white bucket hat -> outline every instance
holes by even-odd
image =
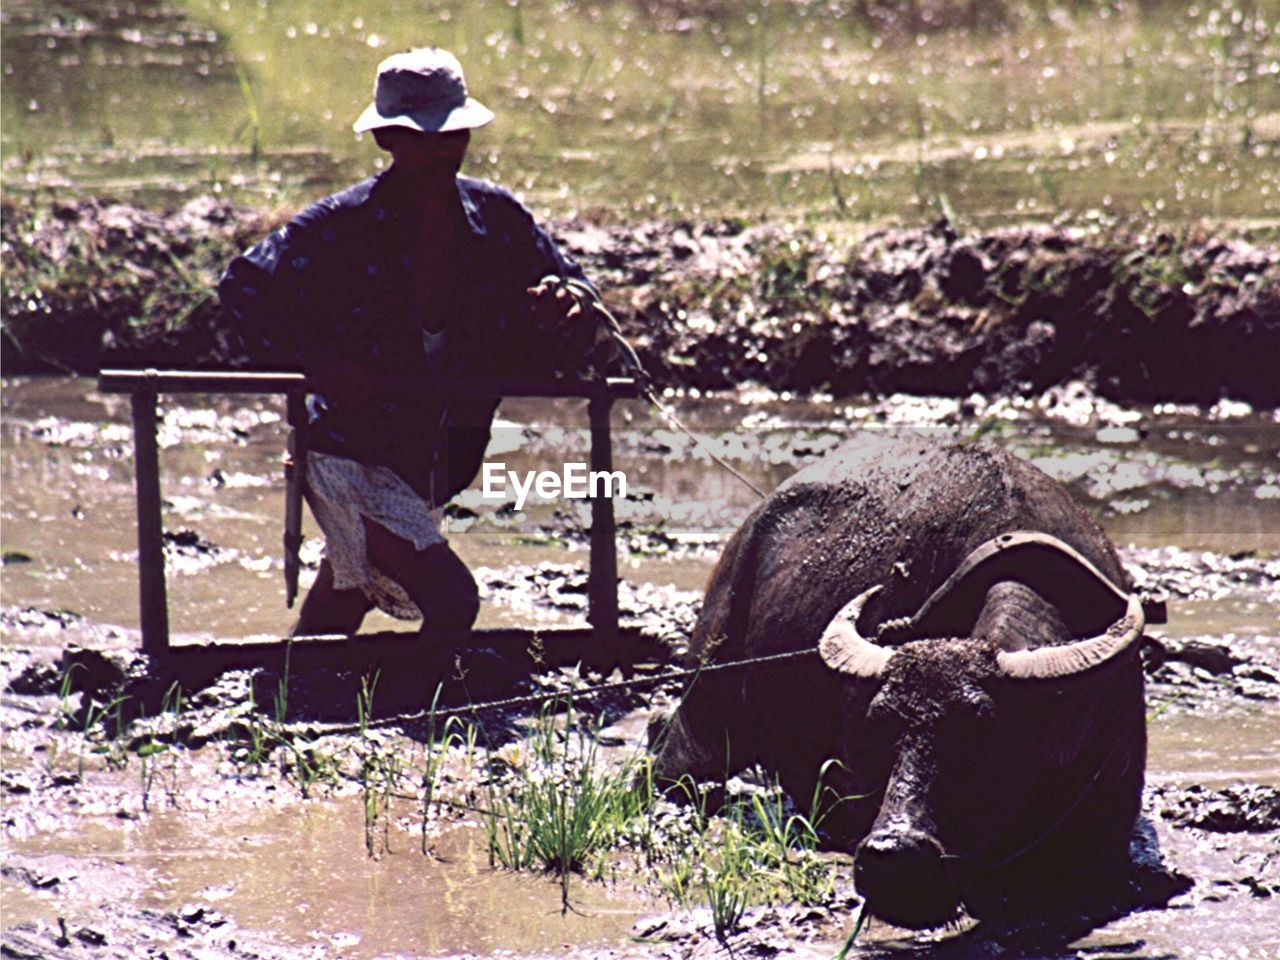
[[[379,65],[375,87],[375,98],[352,126],[357,133],[383,127],[402,127],[425,132],[443,132],[480,127],[492,121],[494,116],[490,110],[469,96],[460,63],[450,52],[430,46],[394,54]]]

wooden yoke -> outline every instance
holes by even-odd
[[[108,369],[100,372],[99,389],[102,393],[131,395],[133,409],[140,578],[139,583],[143,650],[150,655],[163,655],[170,650],[163,545],[162,507],[156,427],[158,394],[286,394],[292,434],[290,455],[286,462],[285,571],[287,601],[291,606],[297,591],[305,456],[300,427],[305,421],[304,397],[310,385],[303,374]],[[389,395],[437,398],[532,397],[581,397],[590,400],[591,470],[612,470],[610,415],[613,400],[642,396],[641,384],[630,378],[546,381],[499,378],[402,378],[393,378],[383,387]],[[613,504],[607,496],[593,497],[588,619],[597,638],[618,636],[617,567]]]

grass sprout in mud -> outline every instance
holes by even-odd
[[[363,676],[357,702],[359,734],[355,749],[359,765],[358,778],[363,802],[365,847],[369,855],[375,859],[390,851],[391,801],[405,773],[400,758],[382,733],[369,727],[373,712],[373,701],[379,674],[375,673],[372,679]]]
[[[723,940],[738,929],[745,912],[753,906],[790,902],[812,907],[831,901],[837,891],[836,861],[818,853],[823,805],[830,800],[820,785],[806,813],[797,812],[777,784],[752,785],[736,778],[723,787],[729,799],[717,814],[707,804],[720,785],[681,784],[675,791],[688,803],[675,804],[655,793],[650,756],[638,752],[619,760],[601,751],[600,726],[575,715],[572,701],[545,709],[524,741],[503,749],[490,758],[489,808],[483,815],[492,863],[509,868],[551,871],[559,878],[562,910],[570,910],[569,881],[574,872],[599,881],[633,870],[645,885],[655,886],[678,908],[707,909],[716,937]]]
[[[636,702],[599,707],[583,692],[581,669],[566,668],[535,679],[550,699],[542,713],[498,715],[446,706],[441,692],[415,729],[390,726],[391,676],[370,674],[348,702],[345,723],[301,719],[314,679],[301,671],[295,650],[291,679],[231,670],[203,689],[90,687],[84,666],[26,671],[20,687],[40,674],[45,719],[35,744],[48,746],[20,755],[14,748],[24,736],[15,725],[5,771],[6,809],[24,870],[55,872],[60,861],[41,862],[52,817],[60,806],[85,819],[86,830],[126,831],[137,837],[168,835],[177,826],[248,815],[230,830],[237,842],[259,830],[258,818],[326,824],[322,847],[344,851],[320,870],[349,872],[361,897],[365,880],[395,875],[398,889],[428,900],[437,896],[424,877],[452,886],[460,871],[481,888],[520,892],[527,909],[595,930],[638,916],[628,935],[657,954],[675,944],[711,950],[717,941],[743,954],[780,938],[831,938],[829,956],[847,939],[847,956],[871,949],[861,938],[848,856],[820,850],[823,811],[839,799],[827,788],[797,805],[757,771],[724,783],[690,784],[664,795],[655,786]],[[1270,830],[1275,795],[1262,790],[1237,829],[1227,815],[1245,803],[1220,791],[1195,795],[1165,773],[1148,813],[1181,829],[1184,807],[1214,830]],[[1149,701],[1152,734],[1163,757],[1179,750],[1170,770],[1200,769],[1202,725],[1182,687],[1165,683]],[[1265,783],[1273,764],[1265,712],[1258,715],[1247,747],[1233,723],[1234,763]],[[1207,875],[1229,878],[1247,908],[1250,884],[1271,891],[1275,882],[1252,861]],[[1223,671],[1203,645],[1169,641],[1169,660],[1152,677],[1195,663]],[[481,954],[511,941],[466,941]],[[243,912],[253,889],[235,874]],[[1223,852],[1242,835],[1230,832],[1221,841]]]
[[[647,896],[662,897],[724,940],[740,929],[747,910],[766,904],[831,905],[840,886],[836,859],[818,853],[822,805],[831,799],[819,788],[807,812],[798,812],[776,784],[731,779],[727,784],[683,784],[673,792],[680,804],[656,790],[650,753],[641,745],[621,746],[602,718],[568,694],[549,700],[521,738],[497,744],[486,723],[440,710],[438,689],[419,739],[373,721],[378,674],[364,677],[354,705],[356,722],[343,736],[287,719],[291,679],[287,668],[263,703],[255,695],[255,675],[223,677],[217,697],[170,686],[155,716],[137,715],[121,696],[89,701],[79,711],[65,675],[50,729],[74,741],[66,755],[78,766],[77,781],[130,768],[136,757],[138,802],[121,800],[134,819],[183,808],[187,794],[201,792],[199,768],[235,783],[292,784],[294,803],[358,795],[365,851],[372,861],[390,854],[399,833],[419,831],[421,853],[432,858],[440,829],[462,825],[480,831],[491,868],[551,874],[556,880],[562,914],[576,909],[571,882],[623,883]],[[206,750],[223,753],[224,763],[200,764]],[[718,812],[711,809],[709,797],[722,794],[728,798]],[[104,770],[86,769],[94,757],[102,757]]]
[[[653,797],[648,757],[637,754],[619,763],[602,755],[597,726],[594,730],[575,720],[574,703],[568,701],[562,715],[553,704],[542,711],[526,741],[490,758],[490,769],[496,771],[489,783],[489,809],[484,816],[491,862],[515,870],[537,868],[555,872],[560,880],[562,910],[569,910],[569,877],[576,872],[600,880],[607,869],[606,857],[635,823],[642,821]],[[508,789],[498,788],[505,779]]]
[[[680,807],[667,806],[661,827],[649,838],[653,846],[650,856],[663,890],[672,902],[683,907],[707,907],[716,937],[722,940],[737,930],[746,911],[754,905],[793,902],[806,907],[829,903],[837,893],[837,861],[819,853],[820,832],[828,792],[819,781],[807,813],[799,813],[777,783],[749,784],[736,777],[724,785],[727,801],[716,816],[709,815],[707,801],[714,785],[681,784],[691,803]]]

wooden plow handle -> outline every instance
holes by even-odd
[[[302,508],[306,469],[306,420],[305,397],[301,392],[290,392],[287,397],[287,419],[290,427],[287,450],[284,461],[286,492],[283,541],[284,553],[284,572],[287,606],[292,609],[298,593],[300,566],[300,550],[302,543]]]

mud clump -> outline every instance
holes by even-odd
[[[1255,784],[1241,784],[1213,790],[1197,784],[1184,788],[1162,787],[1153,791],[1154,806],[1161,818],[1179,827],[1190,827],[1218,833],[1262,833],[1280,830],[1280,791],[1271,786]]]
[[[43,922],[14,925],[0,934],[0,950],[6,958],[77,958],[91,956],[118,957],[163,957],[180,960],[249,960],[266,958],[285,960],[314,956],[314,952],[265,941],[261,937],[241,931],[222,914],[204,905],[192,904],[175,911],[137,910],[105,904],[93,926],[59,920],[57,926]]]
[[[196,199],[178,210],[159,213],[101,200],[56,203],[46,209],[4,203],[0,249],[3,265],[3,315],[6,373],[45,372],[94,373],[111,358],[162,358],[169,366],[210,365],[240,349],[223,322],[214,287],[226,260],[268,226],[260,216],[208,197]]]
[[[599,231],[587,247],[568,234],[569,247],[582,255],[600,250],[602,287],[630,295],[629,333],[637,338],[645,364],[665,382],[716,390],[748,381],[795,392],[944,394],[1038,394],[1057,384],[1084,379],[1110,400],[1210,402],[1227,395],[1269,408],[1280,402],[1280,387],[1249,351],[1280,349],[1280,275],[1276,251],[1196,237],[1149,239],[1024,226],[963,237],[948,228],[881,231],[842,251],[813,234],[763,225],[734,230],[721,225],[632,232]]]
[[[814,230],[770,223],[660,221],[637,224],[558,223],[552,230],[598,284],[658,386],[722,389],[748,383],[799,393],[1038,394],[1055,385],[1083,379],[1113,401],[1212,403],[1226,396],[1270,409],[1280,405],[1280,385],[1266,361],[1280,352],[1280,249],[1192,233],[1151,237],[1096,230],[1023,226],[962,235],[949,224],[874,232],[855,242],[836,242]],[[213,291],[220,270],[232,256],[275,223],[272,217],[205,198],[164,214],[94,200],[56,205],[50,210],[4,205],[3,270],[6,373],[66,370],[89,374],[108,364],[219,368],[255,365],[224,318]]]
[[[559,615],[586,617],[588,605],[588,574],[584,569],[570,564],[544,562],[532,567],[521,565],[499,569],[479,567],[475,570],[484,600],[539,618],[552,619]],[[618,605],[621,622],[626,626],[637,628],[679,650],[692,630],[700,600],[699,595],[667,585],[636,583],[623,579],[619,581]]]

